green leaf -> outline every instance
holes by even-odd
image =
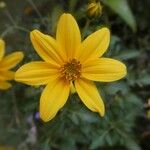
[[[146,85],[144,86],[149,85],[150,85],[150,75],[144,75],[146,76],[142,76],[139,80],[138,78],[137,83],[139,83],[141,85]]]
[[[114,94],[114,95],[119,91],[121,91],[124,95],[128,93],[129,89],[128,85],[124,82],[122,81],[123,82],[119,81],[121,82],[116,82],[108,84],[105,89],[107,93],[108,92],[110,94]]]
[[[129,25],[134,32],[137,30],[136,22],[131,10],[127,1],[128,0],[105,0],[104,3],[116,13]]]
[[[41,144],[40,149],[41,150],[50,150],[49,143],[49,139],[48,139],[43,143]]]
[[[130,138],[126,138],[126,144],[125,145],[128,150],[141,150],[141,149],[137,143],[132,139]]]
[[[93,140],[90,146],[90,150],[96,149],[97,148],[101,146],[103,146],[105,135],[106,137],[107,132],[104,132],[103,134]]]
[[[126,50],[122,52],[118,55],[115,57],[120,59],[123,60],[127,60],[135,58],[139,56],[141,52],[142,51],[138,51],[133,49],[133,51],[131,48],[130,50]]]
[[[126,98],[131,104],[135,104],[134,108],[136,105],[140,107],[141,106],[142,108],[142,102],[140,98],[136,95],[132,93],[128,93],[128,95],[126,95]]]
[[[51,22],[51,27],[52,33],[55,33],[57,25],[58,20],[63,11],[63,8],[62,10],[61,6],[58,5],[54,7],[52,12],[50,16],[49,15],[49,19]]]
[[[70,0],[69,3],[69,12],[73,12],[78,1],[79,0]]]

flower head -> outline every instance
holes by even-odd
[[[90,110],[94,112],[98,112],[102,116],[104,116],[105,110],[103,102],[97,89],[93,81],[97,81],[106,82],[114,81],[120,79],[126,75],[126,66],[122,63],[120,61],[108,58],[101,57],[107,49],[109,45],[110,38],[110,34],[109,30],[105,27],[88,36],[82,43],[81,41],[81,37],[79,28],[75,20],[72,15],[68,14],[64,14],[60,17],[57,28],[56,39],[55,39],[48,35],[44,34],[37,30],[32,31],[30,35],[32,43],[36,51],[39,55],[44,61],[34,61],[23,66],[17,71],[15,75],[15,79],[20,82],[30,85],[47,85],[41,95],[40,102],[40,116],[43,121],[47,121],[51,120],[64,105],[68,98],[70,91],[74,87],[79,96],[82,101]]]
[[[5,43],[1,38],[0,40],[0,90],[6,90],[10,88],[11,86],[11,84],[7,81],[14,79],[14,74],[16,74],[12,71],[9,70],[11,69],[17,65],[23,58],[23,53],[21,52],[15,52],[6,56],[4,56],[5,52]]]

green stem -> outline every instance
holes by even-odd
[[[32,0],[27,0],[33,8],[39,17],[41,21],[41,22],[45,27],[46,25],[46,23],[44,21],[42,16],[40,12]]]
[[[83,34],[83,39],[86,35],[86,30],[87,30],[89,26],[91,21],[88,19],[87,18],[86,23],[83,29],[83,30],[82,34],[83,32],[82,36]]]

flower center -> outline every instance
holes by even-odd
[[[62,77],[69,81],[73,81],[80,77],[81,73],[81,66],[80,62],[75,59],[70,60],[69,62],[66,62],[63,66],[62,65],[60,69],[61,77]]]

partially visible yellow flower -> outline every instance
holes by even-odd
[[[0,146],[0,150],[15,150],[14,147],[8,146]]]
[[[36,51],[39,55],[44,61],[34,61],[24,65],[17,71],[15,75],[15,79],[20,82],[30,85],[46,85],[46,87],[42,93],[40,100],[40,116],[43,121],[47,121],[51,120],[64,105],[66,102],[70,93],[70,92],[73,85],[77,93],[82,101],[90,110],[94,112],[98,112],[103,117],[105,113],[105,108],[103,102],[97,89],[93,81],[108,82],[118,80],[122,78],[126,75],[126,66],[122,63],[120,61],[108,58],[101,57],[107,49],[109,45],[110,39],[110,34],[109,29],[105,28],[100,29],[87,37],[82,43],[81,41],[81,37],[79,28],[75,20],[72,15],[68,14],[63,14],[60,18],[58,23],[56,36],[56,40],[48,35],[44,34],[37,30],[32,31],[30,35],[32,43]]]
[[[21,52],[15,52],[6,56],[4,56],[5,52],[5,43],[1,38],[0,41],[0,90],[6,90],[10,88],[11,86],[12,85],[8,82],[7,81],[14,79],[14,74],[16,74],[12,71],[9,70],[11,69],[17,65],[23,58],[23,53]]]
[[[147,113],[147,118],[150,119],[150,97],[148,100],[148,105],[147,103],[148,108]]]
[[[90,2],[87,7],[87,13],[89,17],[96,17],[102,14],[102,7],[100,1],[99,1],[94,0]]]

